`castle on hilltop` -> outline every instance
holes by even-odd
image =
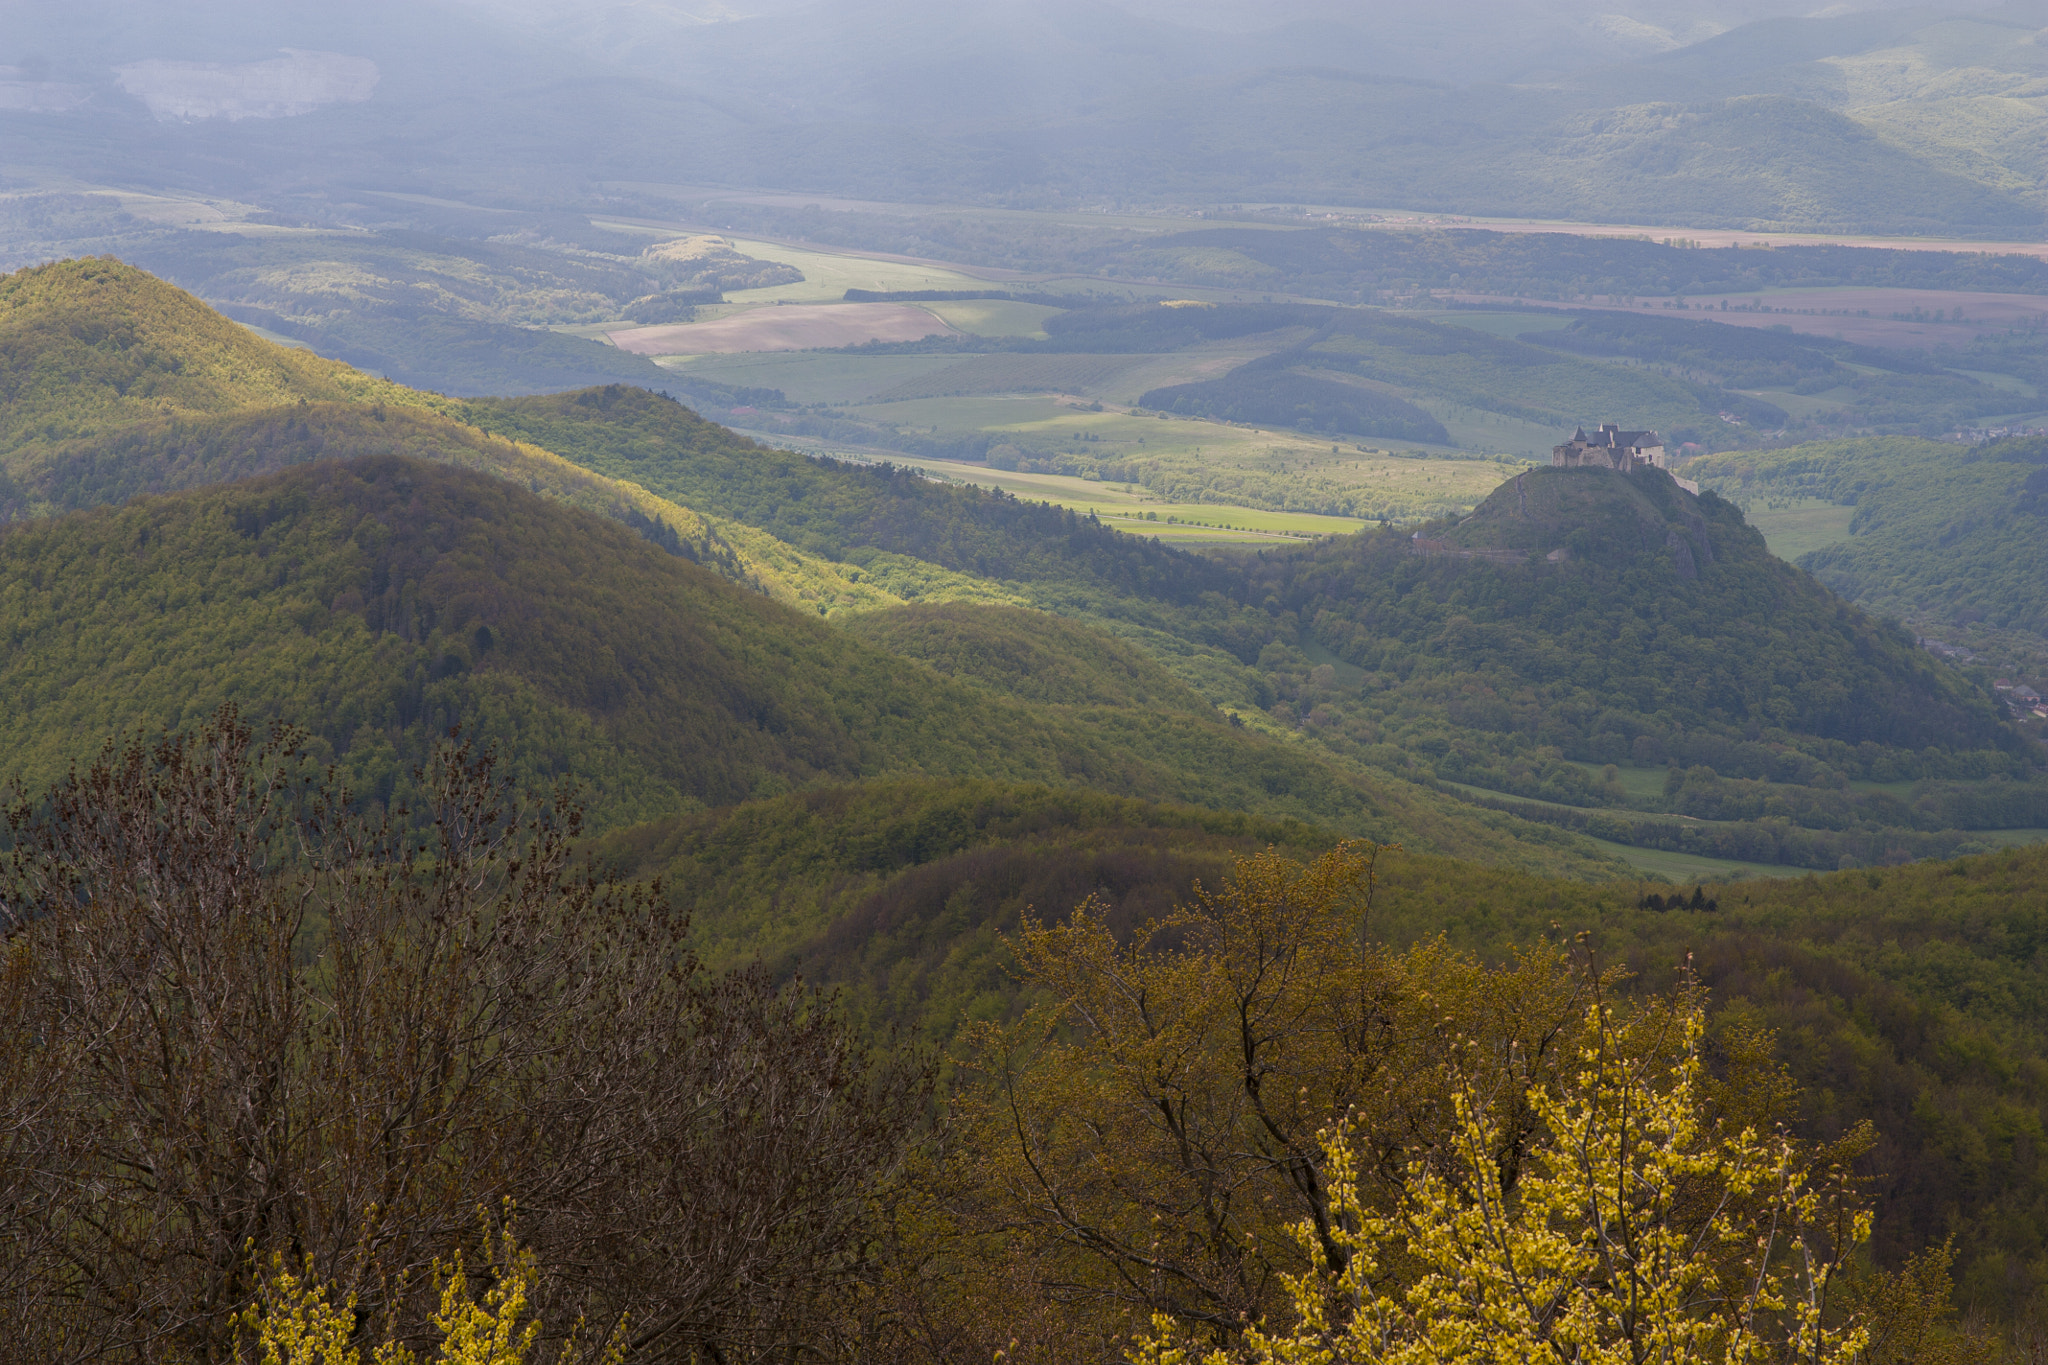
[[[1591,438],[1581,426],[1570,441],[1553,448],[1553,466],[1570,468],[1583,467],[1605,468],[1627,473],[1646,467],[1668,468],[1667,453],[1661,437],[1655,431],[1623,431],[1616,424],[1604,423]]]
[[[1571,440],[1553,448],[1553,466],[1567,468],[1601,468],[1629,474],[1644,468],[1670,469],[1667,452],[1660,435],[1654,431],[1625,431],[1612,423],[1602,423],[1592,437],[1580,426]],[[1678,478],[1674,473],[1673,479],[1679,486],[1697,495],[1699,486],[1692,481]]]

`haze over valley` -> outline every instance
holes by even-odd
[[[2039,3],[1590,0],[415,0],[12,4],[0,29],[0,1251],[0,1362],[186,1361],[1220,1365],[1519,1360],[2037,1361],[2048,1338],[2048,957],[2048,16]]]

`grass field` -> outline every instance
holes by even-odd
[[[978,336],[1044,338],[1044,320],[1063,311],[1050,306],[1005,300],[938,301],[923,305],[958,331]]]
[[[1501,452],[1547,463],[1551,450],[1566,433],[1557,426],[1475,408],[1425,395],[1411,394],[1409,399],[1438,419],[1455,442],[1462,447]]]
[[[1810,869],[1798,867],[1642,848],[1588,836],[1581,836],[1647,874],[1685,882],[1713,879],[1725,880],[1753,876],[1805,876]],[[1570,809],[1553,803],[1531,800],[1467,784],[1440,780],[1439,785],[1453,792],[1484,799],[1510,799],[1559,810]],[[1622,768],[1623,785],[1636,795],[1629,778],[1654,776],[1660,792],[1664,770]]]
[[[1705,881],[1722,881],[1761,877],[1795,877],[1808,875],[1810,869],[1774,864],[1727,860],[1697,855],[1638,848],[1600,839],[1591,839],[1602,850],[1629,863],[1647,875],[1687,884]]]
[[[743,238],[729,237],[735,250],[753,258],[790,264],[805,274],[803,282],[753,290],[729,291],[727,297],[736,302],[839,302],[848,289],[884,291],[942,290],[982,290],[1003,286],[960,270],[832,253]]]
[[[1330,443],[1303,435],[1192,419],[1164,418],[1106,406],[1100,412],[1055,396],[966,396],[872,403],[852,409],[857,415],[937,435],[987,433],[1017,445],[1028,457],[1050,460],[1066,458],[1100,468],[1134,469],[1159,502],[1257,507],[1275,511],[1324,513],[1369,520],[1406,521],[1467,511],[1523,465],[1423,447]],[[937,383],[936,373],[919,382]]]
[[[1652,802],[1662,797],[1667,770],[1663,765],[1637,766],[1631,763],[1615,764],[1617,771],[1617,783],[1632,801]],[[1573,763],[1596,779],[1600,777],[1606,765],[1582,761]]]
[[[1143,512],[1114,510],[1098,497],[1088,499],[1085,508],[1116,528],[1176,543],[1212,541],[1250,541],[1276,537],[1299,538],[1351,534],[1368,524],[1355,519],[1200,504],[1148,503]],[[1061,504],[1084,510],[1079,499]]]
[[[960,363],[953,355],[893,355],[871,356],[807,352],[778,353],[749,353],[664,357],[658,363],[723,384],[779,389],[794,403],[852,404],[870,401],[879,394],[913,379]]]
[[[713,353],[790,351],[857,345],[871,340],[908,341],[948,332],[947,325],[929,310],[912,304],[845,303],[833,305],[764,306],[728,314],[712,320],[680,324],[622,328],[607,333],[616,347],[641,355],[687,355]]]
[[[1802,555],[1848,539],[1854,508],[1816,499],[1800,498],[1756,502],[1744,507],[1745,519],[1763,535],[1772,554],[1793,563]]]
[[[1225,505],[1165,501],[1139,485],[1111,483],[1063,475],[996,470],[982,464],[897,456],[892,460],[953,482],[997,488],[1022,499],[1038,501],[1093,514],[1116,528],[1174,543],[1229,542],[1268,542],[1275,539],[1348,534],[1367,525],[1358,519]]]
[[[986,395],[1045,393],[1098,397],[1113,389],[1130,387],[1119,378],[1154,357],[1142,355],[1101,356],[1064,354],[1046,355],[998,354],[961,358],[947,367],[930,370],[875,395],[875,402],[893,402],[926,398]]]
[[[2005,829],[1973,832],[1972,837],[1999,848],[2026,847],[2048,842],[2048,829]]]

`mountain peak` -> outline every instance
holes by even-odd
[[[1692,580],[1717,563],[1767,555],[1761,536],[1745,524],[1739,510],[1710,493],[1697,497],[1682,490],[1664,470],[1647,469],[1628,474],[1603,469],[1546,467],[1530,470],[1503,483],[1468,516],[1433,539],[1452,550],[1512,552],[1537,558],[1586,560],[1618,566],[1659,554],[1668,555],[1678,577]]]
[[[307,401],[383,401],[417,405],[422,396],[312,353],[271,343],[219,314],[188,292],[109,256],[63,260],[0,276],[0,454],[33,443],[74,438],[139,421]]]

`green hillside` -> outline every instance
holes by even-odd
[[[599,824],[889,773],[1034,781],[1303,818],[1382,838],[1599,874],[1603,864],[1571,837],[1463,808],[1404,783],[1359,777],[1303,748],[1251,735],[1198,708],[1139,705],[1034,706],[951,680],[733,584],[598,517],[480,473],[388,456],[298,466],[255,479],[20,525],[0,540],[0,614],[7,648],[0,666],[0,770],[41,783],[62,772],[99,734],[185,723],[232,699],[249,714],[302,720],[363,793],[388,801],[432,738],[454,724],[503,744],[530,781],[571,777],[590,786]]]
[[[1592,472],[1539,470],[1506,485],[1459,526],[1424,530],[1456,554],[1420,556],[1406,533],[1384,532],[1250,555],[1190,556],[1067,521],[1059,512],[880,472],[750,453],[682,408],[626,389],[468,406],[468,416],[740,520],[760,520],[787,539],[858,566],[879,545],[999,579],[1016,599],[1111,631],[1248,725],[1299,738],[1347,762],[1546,802],[1513,812],[1645,848],[1819,868],[1955,853],[1984,843],[1972,830],[2036,826],[2032,786],[1962,802],[1943,788],[1883,802],[1827,796],[1841,782],[1958,781],[2031,772],[2026,742],[1953,672],[1772,557],[1731,505],[1682,495],[1668,480],[1634,481]],[[1008,643],[928,638],[902,646],[984,679],[1031,656]],[[1656,768],[1655,795],[1635,795],[1596,770],[1613,762]],[[894,643],[931,632],[892,626]]]
[[[1948,442],[1872,439],[1817,443],[1767,453],[1718,455],[1694,463],[1687,472],[1737,498],[1810,497],[1855,507],[1848,540],[1802,556],[1800,564],[1840,594],[1879,612],[1919,621],[1959,625],[1977,621],[2048,637],[2048,599],[2040,587],[2048,578],[2048,442],[2036,437],[1967,447]]]
[[[127,424],[173,416],[220,414],[254,406],[273,406],[301,400],[425,404],[428,397],[361,373],[339,362],[265,342],[182,291],[112,259],[81,259],[27,269],[0,278],[0,462],[31,444],[79,438]]]
[[[1447,689],[1453,718],[1477,730],[1511,733],[1526,728],[1596,759],[1648,735],[1667,747],[1685,736],[1741,744],[1763,729],[1818,756],[1869,744],[1910,756],[1925,748],[2003,756],[2019,746],[1985,697],[1975,694],[1894,627],[1864,615],[1772,556],[1730,503],[1710,495],[1692,499],[1662,474],[1543,468],[1509,481],[1457,526],[1425,529],[1448,553],[1417,553],[1423,542],[1390,532],[1265,557],[1248,567],[1254,594],[1264,587],[1299,615],[1312,636],[1356,666],[1399,679],[1394,690]],[[1489,552],[1506,560],[1460,557],[1460,551]]]
[[[1418,845],[1486,856],[1487,829],[1514,831],[1503,857],[1542,867],[1590,834],[1649,849],[1818,867],[1944,855],[1982,844],[1973,831],[2037,826],[2030,785],[1968,797],[1932,786],[1895,799],[1832,794],[1841,782],[2025,777],[2024,743],[1950,673],[1770,558],[1730,506],[1682,496],[1666,481],[1542,469],[1505,485],[1459,525],[1425,529],[1441,554],[1392,532],[1250,555],[1190,555],[1060,509],[887,469],[815,460],[746,439],[659,395],[620,386],[459,404],[315,367],[346,396],[280,401],[231,366],[299,362],[145,274],[102,263],[12,277],[41,309],[11,381],[60,406],[64,389],[46,378],[106,294],[124,317],[164,318],[145,369],[183,381],[216,372],[177,408],[135,406],[84,366],[80,408],[99,415],[77,435],[36,434],[1,454],[0,512],[16,518],[204,488],[330,459],[405,457],[471,469],[613,520],[668,554],[853,632],[835,644],[954,679],[943,694],[970,724],[924,716],[918,742],[861,749],[844,717],[777,757],[713,726],[699,772],[651,718],[690,696],[654,682],[619,714],[588,708],[609,645],[595,649],[576,680],[424,638],[425,659],[336,680],[345,648],[282,684],[280,715],[322,687],[323,740],[374,790],[390,790],[423,735],[474,708],[468,689],[517,677],[550,707],[548,750],[521,744],[535,773],[570,772],[587,725],[605,820],[890,771],[1096,785],[1120,793],[1316,819],[1343,829],[1402,829]],[[1058,344],[1135,348],[1310,321],[1275,367],[1360,384],[1432,346],[1482,388],[1491,373],[1587,363],[1435,323],[1278,305],[1212,309],[1106,308],[1068,314]],[[35,772],[59,762],[69,724],[26,722],[18,732]],[[79,733],[128,714],[107,697],[79,693]],[[353,747],[365,706],[388,734],[388,752]],[[1594,764],[1674,767],[1650,779],[1597,775]],[[1492,812],[1426,793],[1430,782],[1457,784]],[[335,578],[312,595],[328,606],[352,589]],[[1514,816],[1573,830],[1536,838]],[[203,701],[162,709],[136,713],[172,721]],[[418,698],[446,691],[433,720]],[[825,702],[778,703],[811,715]]]
[[[1214,709],[1151,658],[1131,646],[1081,624],[1026,609],[962,604],[912,605],[849,617],[845,628],[856,637],[902,657],[915,659],[945,676],[969,680],[1020,700],[1059,705],[1116,706],[1205,714]]]
[[[1416,533],[1381,532],[1245,559],[1244,601],[1263,601],[1272,629],[1258,657],[1273,717],[1358,762],[1431,775],[1483,804],[1639,848],[1743,862],[1833,869],[1996,848],[2007,839],[2035,840],[2046,810],[2035,748],[1980,685],[1920,649],[1901,628],[1865,614],[1774,556],[1729,502],[1684,494],[1664,475],[1544,468],[1507,482],[1468,519]]]
[[[759,527],[806,552],[858,564],[876,551],[907,555],[982,578],[1019,582],[1071,582],[1094,590],[1187,602],[1225,587],[1231,575],[1209,560],[1109,530],[1068,511],[976,489],[943,485],[904,469],[880,470],[813,460],[791,451],[770,449],[704,419],[680,404],[642,389],[611,386],[571,394],[470,402],[459,414],[484,429],[539,445],[608,476],[632,481],[670,500]]]
[[[493,436],[444,415],[448,402],[261,339],[154,276],[110,261],[77,261],[18,273],[4,280],[19,305],[0,359],[0,391],[17,395],[0,447],[0,521],[117,503],[142,493],[161,493],[225,482],[312,460],[392,453],[483,470],[629,525],[654,542],[790,604],[822,612],[895,605],[903,599],[887,585],[938,596],[1002,596],[903,556],[853,574],[742,523],[702,515],[633,484],[593,472],[530,444]],[[726,441],[746,450],[753,445],[714,427]]]
[[[1021,909],[1056,915],[1097,889],[1113,896],[1133,925],[1171,906],[1197,877],[1218,885],[1234,858],[1271,845],[1307,857],[1326,847],[1330,836],[1317,826],[1186,806],[1166,806],[1091,792],[981,781],[945,782],[917,779],[833,787],[637,825],[604,838],[593,855],[623,875],[660,876],[692,918],[700,950],[715,962],[762,959],[850,991],[853,1010],[868,1022],[912,1025],[937,1041],[947,1041],[965,1020],[1003,1016],[1020,996],[996,936],[1015,927]]]
[[[2048,848],[1928,864],[1709,888],[1714,909],[1659,910],[1671,888],[1626,882],[1589,886],[1406,852],[1383,855],[1370,920],[1372,934],[1397,946],[1436,938],[1498,958],[1525,944],[1589,932],[1592,951],[1637,973],[1632,989],[1665,989],[1688,958],[1712,991],[1721,1029],[1749,1024],[1778,1031],[1778,1056],[1807,1093],[1800,1126],[1828,1138],[1869,1117],[1881,1141],[1864,1165],[1883,1201],[1875,1248],[1886,1264],[1954,1232],[1959,1300],[2008,1322],[2048,1283],[2048,1168],[2036,1135],[2048,1130],[2048,991],[2040,961]],[[1009,945],[1024,908],[1055,919],[1090,892],[1105,897],[1114,926],[1138,925],[1187,895],[1195,878],[1214,888],[1239,851],[1269,845],[1300,859],[1327,849],[1332,836],[1316,829],[1070,793],[988,784],[893,783],[809,793],[635,827],[606,839],[602,855],[621,871],[665,876],[714,960],[765,958],[848,990],[851,1010],[872,1026],[902,1025],[944,1041],[975,1019],[1014,1017],[1029,1000]]]

